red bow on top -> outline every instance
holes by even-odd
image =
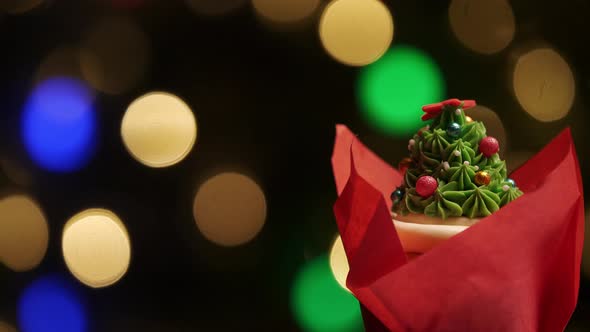
[[[434,118],[438,116],[442,113],[444,106],[448,106],[457,107],[461,106],[462,103],[462,109],[467,109],[476,106],[475,100],[464,100],[462,101],[458,99],[454,98],[455,99],[450,99],[437,103],[426,105],[421,108],[426,114],[423,115],[421,119],[424,121]]]

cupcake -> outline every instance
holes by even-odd
[[[504,164],[498,155],[497,143],[486,137],[484,124],[469,122],[463,116],[463,109],[473,106],[475,102],[452,100],[424,108],[433,120],[431,127],[423,129],[410,144],[411,158],[403,161],[400,170],[394,168],[363,144],[359,138],[344,125],[337,125],[335,143],[331,160],[338,197],[334,205],[334,215],[350,267],[346,286],[359,301],[366,331],[563,331],[576,306],[580,280],[580,265],[584,240],[584,203],[582,177],[570,128],[565,129],[533,157],[511,174],[523,193],[507,178]],[[411,253],[419,253],[419,258],[410,261]],[[450,122],[458,123],[451,130],[447,133]],[[456,157],[452,147],[460,152]]]
[[[404,176],[402,184],[393,190],[391,195],[392,203],[392,217],[405,251],[409,253],[424,253],[437,244],[475,224],[482,218],[487,217],[523,194],[512,179],[507,178],[506,163],[499,156],[499,142],[493,137],[486,135],[485,125],[466,116],[464,110],[476,105],[474,100],[466,100],[450,99],[439,103],[427,105],[422,108],[425,113],[421,119],[425,121],[432,120],[431,124],[420,129],[409,141],[408,148],[411,155],[400,162],[399,167]]]

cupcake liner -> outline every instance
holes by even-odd
[[[570,130],[564,130],[541,151],[511,174],[524,195],[460,233],[438,244],[424,254],[408,261],[390,214],[391,202],[388,194],[403,181],[401,174],[370,151],[344,125],[338,125],[332,162],[338,195],[334,211],[350,267],[346,285],[360,302],[366,330],[370,332],[383,331],[563,331],[575,307],[578,295],[584,227],[582,182]]]

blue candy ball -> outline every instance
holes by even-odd
[[[397,202],[401,200],[403,196],[403,191],[399,189],[397,189],[392,193],[391,197],[392,201]]]
[[[505,181],[508,183],[514,188],[516,187],[516,184],[514,180],[510,178],[509,178]]]
[[[461,127],[458,123],[454,122],[453,122],[449,124],[446,131],[449,136],[453,138],[457,138],[461,133]]]

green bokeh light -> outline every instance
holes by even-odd
[[[328,257],[324,255],[308,262],[298,273],[292,288],[291,303],[296,318],[303,330],[310,332],[350,332],[363,331],[363,326],[359,303],[353,295],[341,288],[335,279],[330,269]]]
[[[396,46],[390,50],[376,62],[362,69],[358,82],[357,88],[360,107],[365,118],[375,129],[384,134],[400,137],[408,137],[426,124],[421,119],[422,114],[421,107],[424,105],[442,101],[445,93],[445,85],[441,71],[431,58],[423,52],[415,48],[407,46]]]

